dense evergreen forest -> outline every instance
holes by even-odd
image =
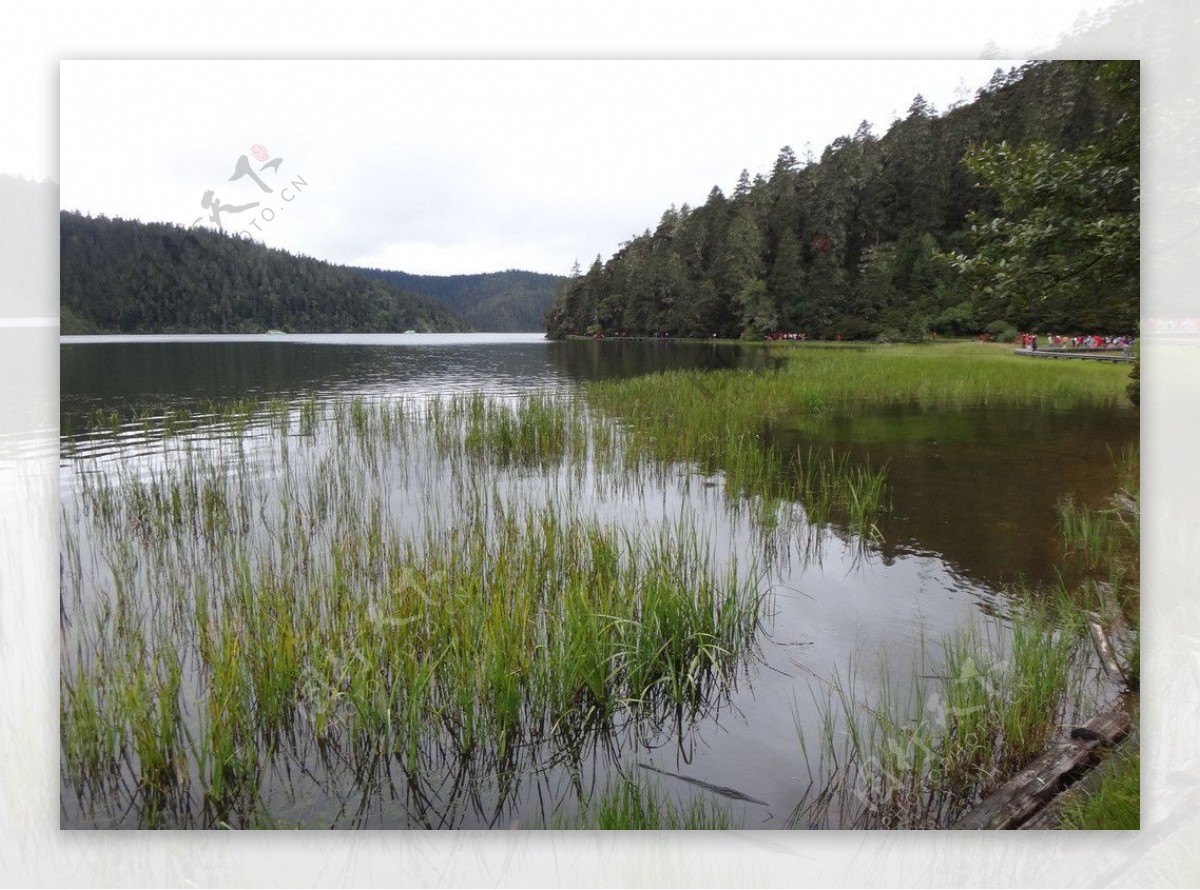
[[[359,272],[411,292],[432,298],[462,315],[473,329],[480,331],[509,332],[533,332],[542,330],[543,320],[563,276],[514,270],[490,273],[442,276],[422,275],[369,268],[358,268]]]
[[[346,268],[202,228],[91,217],[63,211],[60,216],[60,250],[61,333],[258,333],[273,329],[291,332],[340,332],[455,331],[470,329],[466,321],[442,305]]]
[[[769,175],[742,173],[730,196],[714,186],[703,206],[667,209],[655,229],[624,243],[606,263],[600,258],[562,283],[545,322],[549,336],[616,334],[755,338],[781,333],[844,339],[919,339],[933,335],[1010,337],[1017,329],[1051,333],[1133,333],[1138,319],[1139,66],[1137,62],[1047,61],[998,72],[973,100],[940,114],[920,95],[882,137],[865,120],[853,135],[837,139],[818,157],[798,158],[791,147],[782,148]]]

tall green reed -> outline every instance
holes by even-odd
[[[582,406],[537,396],[509,404],[464,397],[400,406],[354,399],[322,411],[271,405],[265,415],[245,414],[243,434],[257,437],[254,450],[232,440],[169,453],[168,460],[93,474],[84,467],[64,509],[63,550],[98,553],[112,582],[85,569],[65,576],[61,729],[65,769],[85,805],[119,812],[131,806],[121,787],[171,789],[170,805],[134,807],[141,824],[255,824],[271,815],[261,791],[274,763],[302,763],[315,751],[326,770],[379,781],[396,761],[412,769],[448,758],[476,777],[492,774],[540,749],[558,757],[622,726],[684,715],[693,720],[733,688],[736,664],[751,652],[763,594],[755,567],[720,566],[698,525],[689,520],[646,525],[598,521],[572,508],[570,496],[527,476],[528,459],[572,472],[585,455],[619,453],[611,428],[594,448]],[[477,460],[514,473],[508,481],[463,470]]]
[[[939,647],[924,650],[924,656],[907,679],[893,677],[881,667],[877,685],[864,683],[861,664],[851,663],[846,673],[816,678],[814,702],[821,730],[817,739],[806,739],[798,722],[803,751],[816,746],[818,782],[792,816],[797,827],[924,828],[946,827],[1040,752],[1076,716],[1089,682],[1086,641],[1081,622],[1031,601],[1015,607],[1007,618],[993,617],[987,625],[974,625],[944,638]],[[878,691],[870,698],[861,689],[871,685]]]

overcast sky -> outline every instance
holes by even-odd
[[[607,259],[624,239],[654,226],[669,205],[702,204],[714,184],[729,194],[741,170],[768,173],[782,145],[815,154],[866,119],[881,136],[919,92],[942,112],[955,101],[970,100],[998,66],[1006,70],[1020,61],[539,61],[248,62],[226,61],[64,61],[60,71],[60,177],[62,207],[95,215],[213,226],[213,200],[225,231],[246,232],[269,245],[335,262],[431,274],[473,273],[515,268],[566,275],[576,258],[586,267],[597,254]],[[244,155],[250,172],[232,180]]]

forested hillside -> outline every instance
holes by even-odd
[[[1138,318],[1138,62],[1053,61],[997,73],[972,102],[940,114],[921,97],[879,137],[865,120],[853,135],[836,139],[819,158],[798,158],[790,146],[782,149],[768,175],[742,173],[730,196],[714,186],[703,206],[669,208],[655,227],[562,283],[545,323],[551,337],[575,334],[758,337],[784,332],[816,337],[918,339],[931,334],[1004,336],[1014,331],[1130,333]]]
[[[473,329],[480,331],[509,332],[531,332],[543,330],[543,318],[552,303],[557,287],[564,279],[560,276],[516,270],[489,273],[441,276],[423,275],[369,268],[361,268],[357,270],[368,276],[433,299],[462,315]]]
[[[464,320],[446,307],[348,269],[201,228],[91,217],[63,211],[60,218],[61,333],[68,334],[93,333],[255,333],[275,329],[291,332],[348,332],[457,331],[469,328]]]

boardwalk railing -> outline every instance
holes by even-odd
[[[1014,350],[1014,354],[1019,356],[1062,359],[1078,359],[1119,363],[1131,363],[1135,360],[1128,349],[1110,349],[1098,348],[1085,351],[1079,351],[1070,347],[1040,347],[1036,349],[1021,348]]]

